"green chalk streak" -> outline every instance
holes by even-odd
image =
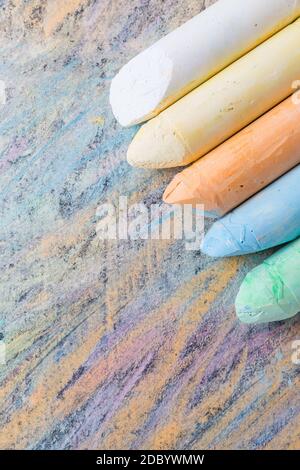
[[[277,252],[263,263],[248,274],[242,284],[236,300],[236,309],[237,315],[242,322],[247,323],[263,323],[283,320],[295,316],[300,310],[300,238]]]

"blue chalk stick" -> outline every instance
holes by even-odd
[[[247,254],[261,251],[290,241],[300,236],[300,164],[298,166],[253,197],[215,223],[208,232],[203,241],[201,247],[202,252],[213,257],[223,257]]]

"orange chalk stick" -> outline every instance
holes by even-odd
[[[166,203],[175,204],[204,204],[206,215],[218,217],[223,215],[243,202],[295,166],[300,163],[300,104],[296,94],[287,99],[250,125],[183,171],[175,176],[165,192],[163,198]]]

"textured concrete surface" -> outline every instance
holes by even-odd
[[[258,264],[267,254],[221,261],[211,260],[197,252],[187,252],[182,241],[99,241],[96,235],[96,207],[103,202],[117,203],[119,194],[128,195],[129,203],[142,202],[148,205],[159,200],[174,171],[143,171],[130,168],[125,159],[126,149],[136,129],[123,129],[115,122],[108,105],[109,81],[120,66],[142,49],[198,12],[205,5],[204,1],[150,0],[0,0],[0,79],[6,82],[7,101],[0,109],[1,265],[1,341],[6,347],[6,364],[0,365],[1,448],[56,449],[127,449],[276,448],[293,449],[299,447],[299,368],[291,362],[292,341],[300,339],[299,318],[276,324],[251,327],[241,325],[235,318],[233,302],[240,283],[247,271]]]

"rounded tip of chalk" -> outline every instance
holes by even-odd
[[[163,108],[164,101],[168,96],[168,90],[172,77],[173,65],[170,59],[158,48],[152,47],[141,53],[135,57],[122,67],[116,76],[112,79],[110,90],[110,102],[114,116],[122,126],[126,127],[140,123],[156,116]]]
[[[168,204],[195,204],[200,202],[196,200],[193,193],[181,178],[177,174],[167,187],[163,195],[163,201]]]
[[[128,148],[127,157],[128,163],[136,167],[154,169],[177,167],[182,165],[187,152],[184,145],[178,136],[172,130],[167,120],[163,119],[163,114],[146,123],[137,133]]]
[[[265,264],[262,264],[249,273],[244,280],[241,286],[235,302],[236,314],[240,321],[247,324],[264,323],[283,320],[291,316],[289,312],[285,312],[283,299],[277,298],[275,293],[277,290],[276,281],[270,274]]]
[[[222,223],[221,221],[216,221],[207,233],[202,242],[201,247],[201,251],[208,256],[217,258],[234,256],[241,254],[240,248],[236,240]]]

